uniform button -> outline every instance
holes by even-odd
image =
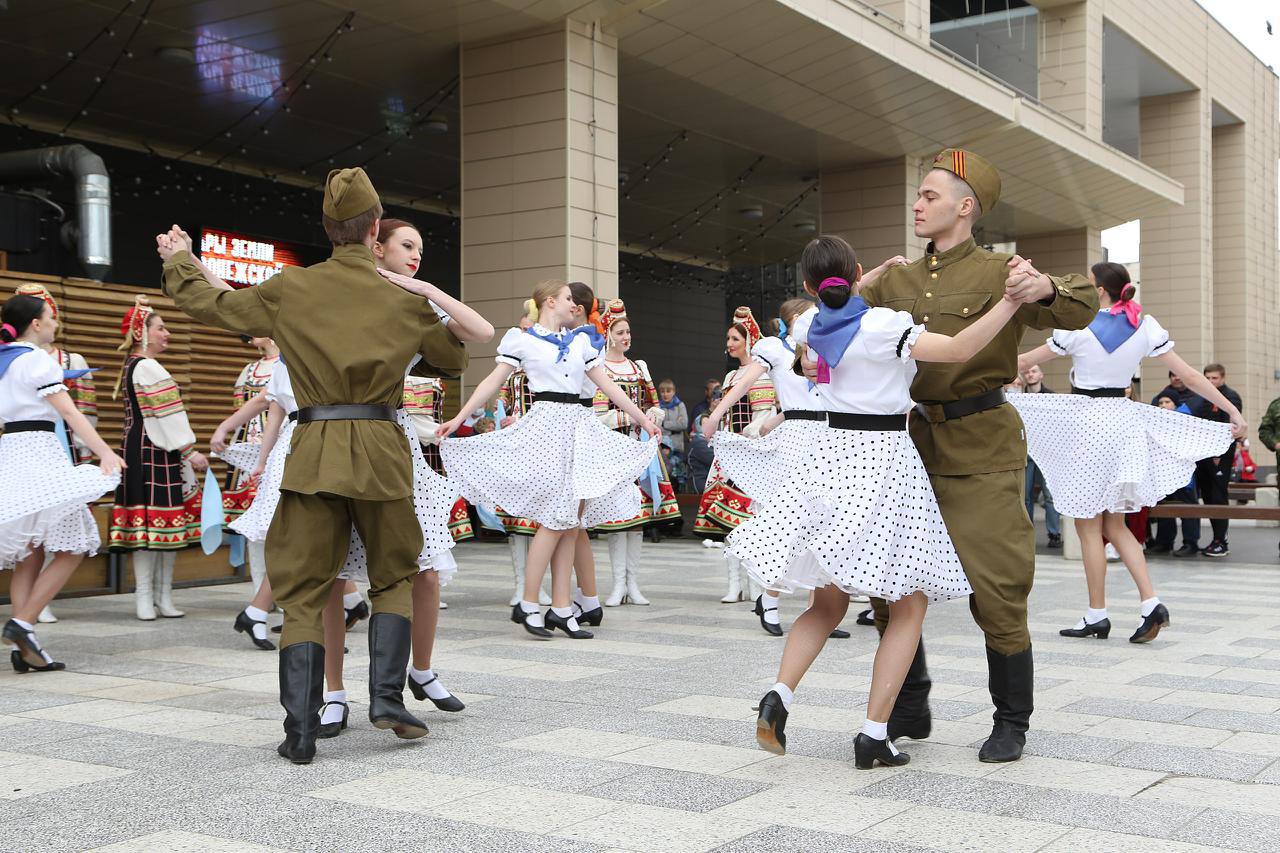
[[[938,278],[938,274],[936,272],[932,272],[930,277],[935,280]]]
[[[966,314],[969,312],[969,308],[966,307],[962,309],[962,313]]]
[[[926,298],[930,298],[932,297],[932,293],[930,292],[926,292],[925,295]]]
[[[935,265],[939,262],[936,256],[932,257],[931,256],[930,263],[931,265]]]

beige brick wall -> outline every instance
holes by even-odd
[[[1077,231],[1019,237],[1016,242],[1016,252],[1029,260],[1041,271],[1049,275],[1087,274],[1090,266],[1102,259],[1101,235],[1099,229],[1082,229]],[[1057,392],[1070,391],[1069,369],[1070,359],[1058,358],[1043,365],[1045,384]],[[1022,350],[1026,351],[1042,345],[1050,335],[1051,330],[1027,330],[1022,341]]]
[[[1083,127],[1093,136],[1100,137],[1102,125],[1102,16],[1096,3],[1078,2],[1040,11],[1040,35],[1041,39],[1039,99],[1047,106],[1062,114]]]
[[[911,209],[924,168],[922,162],[914,158],[902,158],[891,161],[862,165],[849,169],[825,171],[821,174],[819,228],[820,232],[842,236],[853,246],[864,269],[869,269],[900,253],[914,259],[924,254],[925,241],[914,236]]]
[[[555,27],[504,40],[461,47],[461,166],[462,298],[486,316],[498,330],[494,343],[471,346],[473,358],[464,380],[472,385],[492,369],[491,357],[503,332],[517,322],[535,283],[545,278],[576,279],[590,283],[603,299],[617,296],[617,40],[594,31],[590,25],[567,20]]]

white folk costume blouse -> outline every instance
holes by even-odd
[[[15,421],[57,421],[62,419],[46,399],[49,395],[68,390],[64,382],[62,369],[50,354],[28,343],[20,342],[9,345],[30,350],[16,356],[0,379],[0,424]]]
[[[536,323],[529,331],[512,328],[504,336],[497,348],[496,361],[525,372],[529,389],[534,393],[550,392],[572,394],[580,397],[584,387],[583,378],[586,372],[601,364],[603,360],[599,350],[592,346],[588,336],[582,333],[575,334],[566,329],[555,333]]]
[[[154,444],[164,450],[182,451],[185,457],[194,449],[196,438],[190,426],[177,384],[169,372],[156,360],[149,358],[141,358],[134,368],[132,376],[133,386],[143,418],[143,424],[147,438]]]
[[[1137,327],[1126,327],[1123,314],[1111,315],[1108,309],[1102,309],[1094,323],[1084,329],[1075,331],[1055,330],[1046,342],[1050,350],[1058,355],[1072,357],[1072,385],[1082,390],[1129,387],[1141,361],[1148,357],[1157,357],[1173,351],[1174,343],[1165,329],[1149,314],[1143,316]]]
[[[874,306],[862,315],[858,332],[849,345],[837,369],[832,369],[829,382],[815,386],[826,411],[863,414],[892,415],[905,414],[913,407],[909,389],[916,372],[916,363],[911,357],[912,347],[926,327],[915,323],[910,313]],[[796,320],[794,332],[796,340],[807,345],[809,330],[818,313],[816,306]]]
[[[803,376],[795,373],[793,369],[796,355],[796,340],[789,334],[785,339],[777,336],[762,338],[752,347],[751,354],[753,361],[765,367],[772,382],[778,403],[783,411],[798,410],[821,411],[823,407],[822,401],[814,386]]]

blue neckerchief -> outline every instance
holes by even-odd
[[[538,339],[554,345],[558,348],[557,363],[563,360],[575,336],[575,332],[567,332],[544,334],[537,331],[535,327],[530,327],[524,331]]]
[[[819,301],[817,315],[809,330],[807,344],[830,368],[838,365],[845,352],[859,331],[862,318],[869,308],[861,296],[853,295],[844,306],[838,309],[832,309]]]
[[[1097,339],[1107,353],[1112,353],[1129,339],[1137,330],[1123,313],[1119,314],[1109,314],[1104,308],[1087,327]]]
[[[678,395],[673,395],[672,400],[668,403],[659,401],[659,406],[665,410],[671,410],[682,404]]]
[[[77,379],[97,371],[101,368],[85,368],[87,369],[63,370],[63,376],[64,380],[72,380]]]
[[[591,345],[599,352],[603,353],[606,346],[606,341],[595,326],[591,324],[585,324],[570,330],[569,335],[570,339],[580,334],[586,334]]]
[[[35,351],[34,347],[28,344],[12,343],[14,344],[0,344],[0,378],[4,375],[15,360],[25,354]]]
[[[775,318],[779,328],[777,336],[785,341],[788,335],[788,328],[784,320],[780,317]]]

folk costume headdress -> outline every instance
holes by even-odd
[[[45,287],[38,283],[23,283],[17,287],[14,294],[32,296],[42,299],[49,307],[54,318],[57,319],[58,315],[58,307],[53,297]]]
[[[129,354],[136,345],[144,350],[149,348],[148,327],[148,320],[155,313],[155,309],[150,305],[148,297],[142,294],[137,294],[134,299],[134,305],[127,310],[121,322],[120,329],[123,339],[117,350],[125,353],[124,361],[127,365]],[[113,400],[118,398],[124,375],[123,363],[112,394]]]
[[[761,329],[756,321],[750,308],[746,306],[741,306],[735,309],[731,325],[740,325],[746,330],[747,334],[746,346],[749,351],[763,336]]]
[[[606,305],[604,314],[600,318],[603,331],[607,338],[615,323],[619,321],[629,321],[624,302],[620,299],[615,299],[609,301]]]

